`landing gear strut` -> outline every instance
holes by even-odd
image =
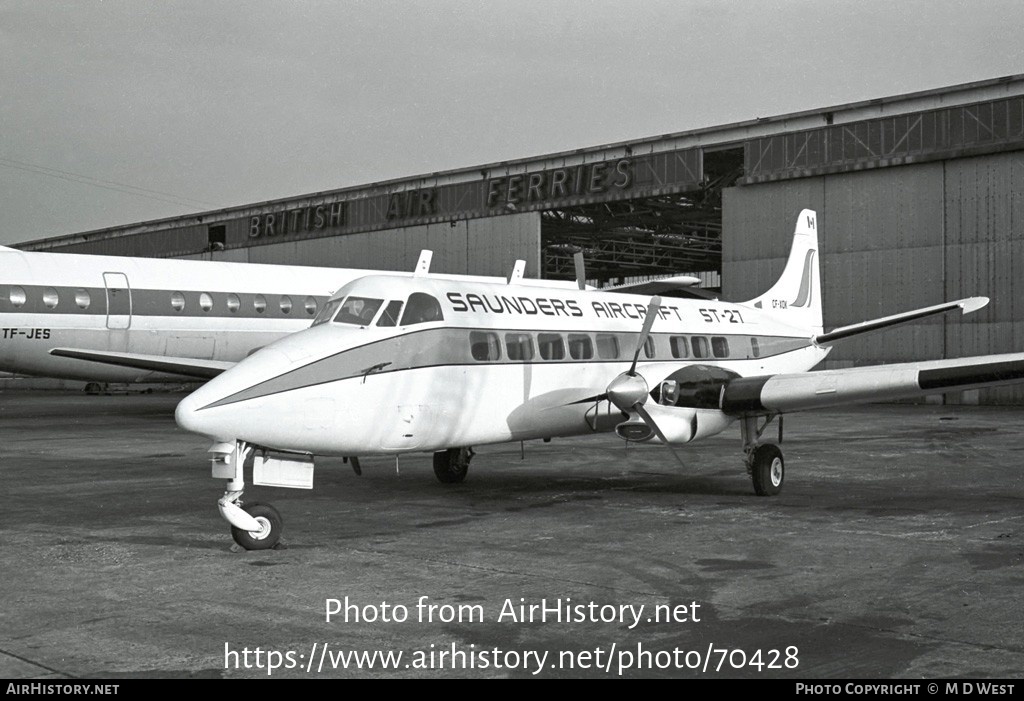
[[[773,496],[780,493],[784,480],[784,461],[782,452],[778,445],[769,443],[759,444],[759,438],[775,416],[768,416],[762,426],[758,427],[758,417],[750,416],[742,418],[741,429],[748,473],[751,477],[755,493],[759,496]],[[782,433],[781,416],[779,416],[779,439],[781,443]]]
[[[453,448],[443,451],[435,452],[433,456],[433,466],[435,474],[439,481],[447,484],[464,482],[472,456],[475,454],[471,447]]]

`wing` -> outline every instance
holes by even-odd
[[[733,379],[724,385],[719,400],[721,410],[734,415],[776,413],[782,413],[848,404],[890,400],[1007,384],[1024,381],[1024,353],[1017,353],[864,367]]]
[[[106,364],[178,375],[185,377],[208,380],[231,368],[235,363],[229,362],[180,357],[72,349],[74,348],[56,348],[49,351],[51,355]]]

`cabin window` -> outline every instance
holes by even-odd
[[[88,309],[91,303],[91,297],[88,291],[84,289],[78,289],[75,294],[75,301],[77,306],[82,309]]]
[[[9,299],[11,304],[15,307],[21,307],[27,302],[27,295],[23,287],[17,286],[11,286],[9,293]]]
[[[182,311],[185,307],[185,298],[182,292],[173,292],[171,296],[171,306],[173,310],[178,312]]]
[[[507,333],[505,339],[508,359],[515,361],[528,361],[534,359],[534,349],[532,336],[524,333]]]
[[[688,343],[686,337],[682,336],[670,336],[670,343],[671,353],[673,358],[685,358],[689,357]]]
[[[589,335],[579,334],[569,334],[568,339],[569,352],[571,357],[578,360],[583,359],[589,359],[593,357],[593,343]]]
[[[653,336],[649,335],[645,342],[643,347],[644,353],[646,358],[655,358],[655,342]]]
[[[230,312],[235,313],[240,309],[241,304],[240,299],[237,295],[233,293],[229,293],[226,299],[226,303],[227,307]]]
[[[500,360],[501,354],[499,339],[496,332],[471,331],[470,338],[471,353],[474,360],[481,361],[493,361]]]
[[[285,314],[289,314],[293,307],[293,303],[290,297],[286,295],[282,295],[280,299],[280,308],[281,312]]]
[[[560,334],[544,333],[538,334],[538,344],[541,357],[546,360],[562,360],[565,356],[564,340]]]
[[[261,294],[257,294],[254,298],[254,310],[258,313],[263,313],[266,311],[268,304],[265,296]]]
[[[724,337],[712,337],[711,342],[713,354],[715,358],[725,358],[729,356],[729,352],[728,339]]]
[[[200,296],[200,307],[204,312],[208,312],[212,310],[214,303],[212,296],[208,293],[203,292]]]
[[[403,305],[402,301],[396,300],[388,303],[380,318],[377,322],[377,326],[382,327],[393,327],[397,325]]]
[[[58,306],[59,301],[59,297],[55,288],[45,288],[43,296],[43,301],[46,307],[52,309]]]
[[[694,358],[706,358],[710,357],[710,349],[708,340],[706,337],[696,336],[691,339],[692,350]]]
[[[756,358],[760,357],[760,351],[758,339],[755,336],[750,338],[752,357]]]
[[[311,316],[315,316],[317,312],[318,306],[317,300],[313,297],[310,296],[305,299],[304,304],[304,308],[307,314]]]
[[[596,341],[598,357],[602,359],[619,359],[619,345],[618,338],[612,335],[604,334],[596,334]]]
[[[329,301],[321,310],[312,323],[311,327],[329,322],[341,305],[343,300],[342,298],[337,298]]]
[[[370,324],[383,303],[382,299],[349,296],[344,300],[339,311],[333,320],[337,323],[341,323],[365,326]]]
[[[410,295],[406,308],[401,320],[403,326],[443,320],[443,314],[439,303],[432,295],[417,292]]]

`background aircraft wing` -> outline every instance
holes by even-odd
[[[872,366],[846,369],[738,378],[726,383],[720,397],[720,407],[724,412],[736,415],[751,414],[784,413],[847,404],[892,400],[1024,381],[1024,353],[1017,353],[932,361]]]
[[[232,367],[235,363],[231,362],[179,357],[75,349],[71,348],[56,348],[49,351],[51,355],[157,372],[166,373],[204,380],[210,379]]]
[[[635,282],[627,283],[601,288],[600,291],[633,294],[659,294],[675,292],[687,292],[694,296],[709,298],[717,297],[718,293],[708,290],[703,290],[697,287],[702,281],[699,277],[683,275],[676,275]]]

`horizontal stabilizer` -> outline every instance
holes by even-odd
[[[736,415],[792,412],[839,405],[894,400],[1020,382],[1024,381],[1024,353],[1018,353],[945,360],[906,363],[733,379],[726,384],[720,395],[720,407],[724,412]]]
[[[49,351],[51,355],[112,365],[164,373],[205,380],[213,378],[236,364],[231,362],[178,357],[60,348],[56,348]]]
[[[906,312],[835,329],[827,333],[819,334],[812,337],[812,342],[818,346],[829,345],[834,342],[892,327],[898,325],[915,321],[932,316],[960,309],[964,315],[977,311],[987,305],[990,300],[986,297],[973,297]]]
[[[685,275],[677,275],[637,282],[624,284],[601,288],[601,292],[610,292],[636,294],[658,294],[683,289],[688,289],[700,284],[702,280],[698,277]]]

